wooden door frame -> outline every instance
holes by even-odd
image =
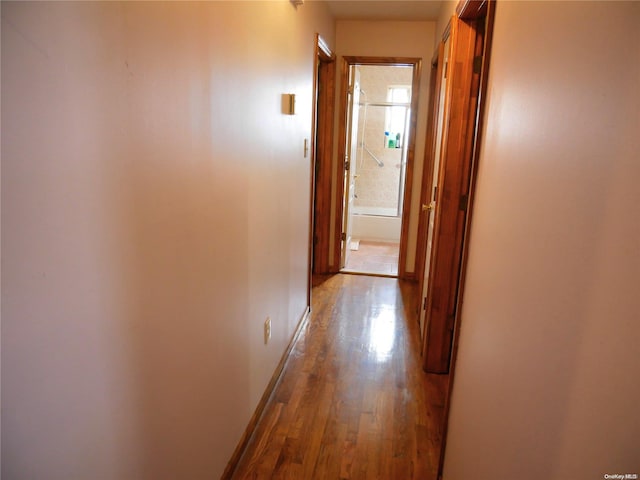
[[[331,189],[334,111],[335,95],[335,63],[336,57],[322,37],[316,33],[313,93],[313,109],[311,141],[311,178],[310,221],[309,250],[309,296],[311,287],[311,275],[316,274],[325,274],[330,272],[329,264],[331,213]]]
[[[427,131],[421,185],[419,219],[416,246],[416,264],[415,268],[416,276],[419,282],[419,293],[421,297],[424,290],[424,280],[426,255],[428,238],[429,219],[433,212],[422,207],[430,204],[432,199],[432,189],[437,141],[437,125],[438,119],[437,114],[440,107],[440,96],[442,85],[442,76],[444,52],[444,45],[449,32],[448,27],[443,35],[443,40],[438,43],[435,53],[431,61],[431,67],[429,89],[429,98],[427,118]],[[426,298],[420,298],[420,309],[426,309]]]
[[[343,187],[347,187],[344,191],[343,210],[343,220],[341,230],[342,233],[341,238],[343,245],[340,252],[339,265],[345,267],[348,263],[350,255],[350,243],[352,239],[353,226],[351,222],[353,214],[353,208],[355,205],[355,188],[357,161],[357,140],[359,125],[359,112],[360,88],[359,79],[361,73],[354,68],[349,67],[347,82],[348,90],[346,110],[347,116],[345,142],[345,163],[348,156],[348,170],[346,162],[344,171],[349,173],[344,178]],[[354,133],[356,138],[354,143]]]
[[[473,207],[474,197],[484,121],[493,29],[496,4],[497,0],[461,0],[458,4],[456,10],[457,18],[472,25],[481,30],[482,34],[476,38],[474,49],[474,60],[477,77],[477,95],[474,108],[470,109],[473,116],[472,128],[468,128],[466,142],[466,152],[469,161],[468,168],[468,174],[467,205],[463,231],[460,240],[459,273],[456,284],[455,305],[455,313],[453,323],[453,332],[450,361],[448,388],[445,398],[443,431],[438,469],[438,480],[442,480],[443,473],[451,403],[451,398],[453,390],[461,322],[462,299],[463,299]]]
[[[451,43],[447,69],[447,77],[445,115],[447,119],[443,133],[434,226],[433,242],[426,301],[425,334],[423,344],[423,368],[431,373],[449,373],[454,332],[459,310],[463,247],[468,226],[467,222],[475,140],[481,72],[481,65],[478,60],[482,58],[484,46],[484,18],[465,19],[453,17],[448,38]]]
[[[406,262],[411,206],[410,202],[413,183],[413,176],[415,153],[416,133],[420,88],[421,69],[422,59],[414,57],[379,57],[357,56],[343,56],[341,66],[341,82],[338,139],[337,166],[335,201],[336,214],[334,220],[334,248],[333,253],[334,263],[332,271],[337,274],[341,268],[341,248],[344,216],[344,181],[345,175],[344,160],[346,152],[346,125],[348,120],[347,103],[349,68],[353,65],[404,66],[413,66],[410,129],[408,141],[403,200],[398,267],[398,278],[407,279]]]
[[[449,369],[459,270],[460,252],[462,245],[463,231],[467,208],[462,205],[466,189],[464,178],[471,159],[466,149],[474,120],[472,114],[475,106],[472,93],[473,73],[473,52],[475,41],[475,29],[454,17],[450,24],[450,51],[445,74],[447,78],[445,98],[445,121],[443,125],[440,164],[434,215],[435,216],[427,294],[424,304],[426,311],[423,345],[423,368],[430,373],[448,373]]]

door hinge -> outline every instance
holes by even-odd
[[[346,241],[347,237],[346,239],[347,235],[346,237],[346,232],[342,232],[341,236],[341,240],[344,241]]]
[[[344,164],[345,171],[349,171],[350,165],[350,161],[347,159],[345,159]]]
[[[459,209],[466,212],[468,207],[468,195],[461,195],[460,198]]]
[[[444,67],[444,79],[446,79],[448,74],[448,62],[445,62],[443,69]]]
[[[425,296],[423,300],[423,308],[422,308],[425,312],[427,309],[427,297]]]
[[[354,86],[352,85],[351,84],[348,88],[348,93],[349,95],[353,95],[354,91]]]
[[[481,73],[482,68],[483,58],[482,56],[475,56],[473,60],[473,73],[477,74]]]

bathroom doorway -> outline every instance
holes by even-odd
[[[416,68],[414,64],[365,63],[349,62],[347,74],[348,84],[346,104],[345,157],[341,250],[341,271],[398,277],[400,272],[403,238],[403,224],[409,161],[413,154],[415,106],[412,102],[415,90]]]

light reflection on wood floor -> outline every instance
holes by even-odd
[[[334,276],[314,278],[312,314],[293,349],[280,381],[270,400],[233,478],[238,479],[408,479],[435,480],[439,454],[444,397],[448,380],[447,376],[425,374],[421,368],[417,314],[417,285],[391,278],[340,274]]]

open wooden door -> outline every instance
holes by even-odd
[[[468,206],[478,99],[483,43],[483,27],[478,20],[464,21],[455,16],[451,21],[449,32],[449,55],[445,69],[446,79],[445,102],[443,109],[444,122],[442,131],[440,152],[434,160],[439,162],[433,219],[431,254],[427,256],[429,263],[426,273],[425,331],[423,349],[423,368],[429,373],[448,373],[450,365],[453,335],[458,303],[458,289],[462,264],[462,254]]]
[[[344,189],[345,195],[343,215],[343,233],[341,251],[341,263],[340,267],[343,268],[348,263],[352,238],[352,219],[355,194],[355,183],[357,163],[356,161],[358,144],[358,122],[360,89],[359,72],[356,66],[352,65],[349,72],[348,109],[347,142],[346,154],[344,161],[345,174],[344,179],[345,184]]]
[[[427,147],[429,151],[427,155],[423,177],[423,185],[421,215],[425,216],[426,230],[426,237],[423,241],[427,244],[424,258],[420,260],[424,263],[423,268],[419,270],[423,275],[420,284],[422,303],[419,316],[421,338],[424,338],[426,326],[426,314],[428,287],[428,283],[433,246],[435,226],[436,195],[439,176],[443,134],[444,127],[446,120],[445,116],[447,75],[447,71],[450,43],[448,36],[439,45],[437,55],[433,63],[431,99],[430,108],[431,110],[428,125],[429,130]]]

